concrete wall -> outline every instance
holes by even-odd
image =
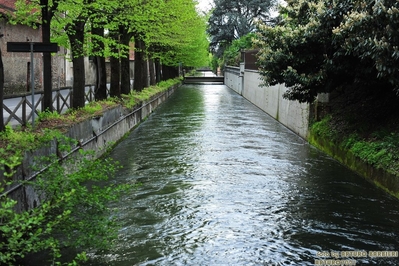
[[[242,76],[240,76],[240,68],[238,67],[227,67],[224,72],[224,81],[225,85],[232,89],[238,93],[241,94],[242,92]]]
[[[105,112],[100,116],[83,121],[69,128],[65,135],[78,141],[79,145],[72,148],[76,151],[81,148],[87,150],[96,151],[96,158],[102,155],[117,142],[148,116],[173,93],[178,86],[174,86],[168,90],[157,95],[147,102],[143,102],[130,109],[123,108],[122,106],[118,106]],[[53,140],[38,150],[26,152],[22,164],[18,167],[17,172],[13,177],[14,181],[23,180],[29,180],[34,176],[31,168],[34,158],[40,158],[44,156],[55,155],[60,156],[60,151],[57,152],[57,142]],[[39,197],[32,187],[26,186],[19,186],[19,181],[7,188],[6,191],[13,190],[8,195],[18,202],[15,210],[27,210],[35,207],[41,203]],[[4,180],[4,172],[0,172],[0,181]]]
[[[225,84],[230,88],[237,92],[271,116],[280,122],[294,132],[303,138],[307,139],[308,135],[309,120],[310,114],[310,106],[311,105],[287,100],[282,97],[287,88],[283,85],[277,85],[269,87],[265,87],[261,86],[262,81],[258,71],[252,70],[237,71],[236,67],[233,68],[227,67],[225,73]],[[240,74],[243,74],[243,86],[241,87],[241,81]]]

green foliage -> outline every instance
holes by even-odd
[[[44,143],[48,142],[53,139],[61,137],[61,133],[55,130],[48,129],[44,129],[39,132],[26,128],[23,130],[15,130],[8,124],[5,131],[0,133],[0,141],[6,143],[6,148],[1,148],[0,151],[4,157],[11,156],[14,154],[20,154],[24,151],[29,150],[33,150],[39,147]]]
[[[60,119],[62,117],[57,111],[53,111],[45,110],[47,111],[39,112],[38,117],[38,121],[42,121],[52,119]]]
[[[206,32],[206,18],[198,13],[196,9],[196,2],[191,0],[170,0],[157,5],[156,22],[150,21],[148,29],[144,32],[146,36],[145,42],[149,49],[150,57],[161,59],[164,65],[172,66],[176,66],[181,63],[186,67],[198,67],[208,65],[208,51],[209,43]]]
[[[353,154],[361,159],[371,165],[385,170],[396,175],[399,175],[399,134],[395,133],[390,134],[385,136],[381,139],[379,139],[372,141],[368,141],[360,140],[352,145],[351,150]]]
[[[28,6],[26,2],[27,1],[18,0],[13,2],[15,2],[15,8],[16,12],[12,13],[9,13],[5,14],[7,17],[9,23],[13,25],[20,24],[24,24],[36,29],[37,28],[40,21],[40,13],[38,12],[32,12],[32,8],[34,8],[38,10],[40,10],[40,8],[38,4],[38,2],[32,1]]]
[[[59,118],[67,124],[70,124],[85,120],[86,119],[94,117],[101,114],[105,109],[115,107],[118,103],[118,99],[112,98],[108,98],[107,100],[90,102],[83,107],[81,108],[72,109],[68,109],[66,113]],[[48,120],[53,119],[58,119],[55,117],[53,118],[48,118]]]
[[[181,83],[181,78],[174,78],[176,79],[171,79],[164,81],[159,82],[157,85],[148,87],[143,90],[139,92],[135,91],[130,91],[132,92],[128,95],[124,95],[123,98],[123,105],[127,107],[128,108],[132,108],[137,104],[142,101],[146,101],[150,99],[150,98],[158,93],[166,90],[177,84]]]
[[[244,50],[253,48],[253,44],[252,40],[257,36],[253,33],[248,33],[250,34],[245,35],[238,39],[234,40],[231,44],[224,52],[221,66],[227,65],[234,66],[239,66],[241,59],[241,51]]]
[[[360,137],[357,133],[353,133],[347,136],[340,136],[332,127],[330,123],[331,121],[331,116],[329,116],[320,121],[312,124],[311,129],[312,134],[323,139],[331,141],[336,145],[338,145],[344,149],[351,151],[353,155],[365,162],[373,166],[384,170],[395,175],[399,175],[399,133],[390,133],[385,130],[380,130],[373,133],[370,138],[366,139]]]
[[[263,1],[265,0],[250,0],[242,1],[219,0],[214,1],[215,7],[211,12],[208,21],[208,27],[207,31],[210,36],[211,40],[210,44],[212,52],[219,58],[221,58],[225,49],[229,47],[233,41],[255,31],[255,21],[270,21],[270,12],[275,5],[277,1],[271,0]]]
[[[323,1],[305,1],[301,0],[291,2],[285,7],[280,7],[279,13],[284,15],[284,21],[275,27],[264,24],[259,24],[259,37],[256,43],[260,48],[258,62],[263,80],[266,86],[278,84],[285,84],[289,89],[285,95],[286,98],[303,102],[313,102],[318,92],[328,92],[331,88],[326,81],[326,77],[331,75],[329,65],[332,55],[337,48],[333,45],[332,36],[332,28],[339,25],[339,14],[326,15],[330,10],[330,4]]]
[[[51,205],[48,203],[44,203],[39,207],[29,212],[16,213],[13,209],[17,202],[5,196],[3,196],[1,200],[0,215],[1,219],[0,232],[2,240],[0,246],[0,263],[3,265],[15,265],[18,259],[24,258],[27,254],[47,250],[51,254],[49,258],[53,263],[61,257],[60,248],[57,240],[52,237],[52,233],[57,224],[62,223],[70,213],[68,210],[58,215],[56,221],[50,221],[45,218],[51,210]],[[72,194],[67,194],[64,199],[72,198]]]
[[[335,130],[332,130],[330,125],[331,117],[332,116],[326,116],[320,121],[316,122],[311,125],[311,129],[312,133],[319,137],[323,137],[332,140],[336,139],[338,135]]]
[[[119,165],[110,159],[94,160],[93,153],[82,151],[78,159],[70,159],[59,163],[57,158],[50,157],[42,159],[34,165],[39,168],[50,165],[48,169],[40,174],[35,181],[24,183],[25,186],[32,186],[41,198],[41,204],[37,208],[19,213],[13,209],[17,202],[5,196],[1,197],[0,218],[0,254],[0,264],[13,265],[29,254],[40,252],[47,254],[49,265],[59,264],[62,260],[61,249],[65,247],[73,247],[80,251],[90,248],[108,248],[115,236],[116,229],[114,221],[109,219],[107,205],[109,201],[116,200],[121,193],[133,187],[132,185],[114,185],[107,183],[108,178],[114,175]],[[80,252],[71,264],[75,264],[79,261],[85,260],[85,252]],[[70,169],[75,169],[71,173]]]
[[[354,145],[360,141],[361,141],[361,139],[359,135],[355,133],[352,133],[346,138],[342,141],[341,145],[344,149],[348,150],[352,148]]]
[[[93,115],[103,110],[103,107],[100,102],[90,102],[90,103],[85,105],[81,110],[83,112],[90,116],[91,115]]]
[[[213,54],[210,65],[213,72],[216,73],[220,65],[222,65],[221,62],[221,60],[215,56]]]
[[[399,2],[394,0],[367,2],[369,1],[360,0],[362,1],[353,1],[353,7],[344,17],[339,27],[335,28],[333,32],[336,37],[337,41],[341,42],[346,53],[370,62],[370,66],[375,70],[379,79],[387,80],[393,86],[395,91],[399,94],[399,71],[397,64],[399,57]]]
[[[265,24],[259,24],[259,37],[256,44],[261,48],[258,61],[265,86],[279,84],[284,84],[289,88],[284,97],[291,100],[297,100],[301,102],[313,102],[318,93],[337,91],[342,91],[356,87],[361,88],[390,87],[398,91],[399,86],[396,63],[399,54],[398,50],[399,42],[397,1],[377,2],[368,5],[366,1],[347,0],[336,2],[322,0],[300,1],[289,1],[287,6],[279,8],[282,19],[281,23],[274,28]]]

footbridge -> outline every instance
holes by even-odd
[[[184,84],[205,84],[209,85],[216,84],[214,85],[224,84],[224,76],[219,76],[214,74],[212,71],[208,70],[198,70],[192,75],[186,75],[184,78]]]

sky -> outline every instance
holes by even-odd
[[[209,11],[211,8],[212,3],[213,5],[213,0],[197,0],[198,4],[198,8],[202,11]]]

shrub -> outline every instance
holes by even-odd
[[[72,159],[59,163],[58,158],[50,157],[43,158],[34,165],[38,166],[51,165],[38,176],[36,180],[24,183],[25,186],[32,186],[42,199],[41,204],[37,208],[19,213],[13,209],[17,202],[4,195],[0,197],[0,264],[14,265],[30,253],[44,252],[48,259],[48,263],[53,265],[62,262],[62,254],[61,249],[65,247],[73,247],[79,251],[71,263],[75,263],[86,259],[84,248],[107,248],[117,232],[114,221],[109,219],[107,203],[116,199],[124,191],[132,187],[132,185],[114,185],[107,183],[108,178],[113,175],[119,167],[117,163],[109,159],[93,160],[94,153],[81,151],[79,159]],[[3,186],[0,191],[5,191]],[[72,173],[69,169],[75,169]]]

